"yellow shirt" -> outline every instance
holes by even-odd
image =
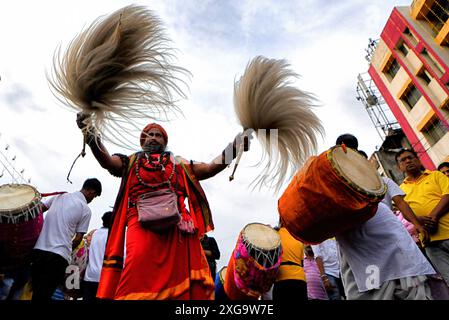
[[[282,254],[281,266],[280,266],[276,281],[287,280],[301,280],[306,281],[305,275],[303,267],[304,247],[303,243],[297,240],[283,227],[278,231],[281,238],[281,243],[283,252]],[[292,262],[296,264],[282,264],[286,262]]]
[[[415,181],[411,181],[406,178],[400,187],[406,193],[405,200],[417,216],[426,216],[431,213],[431,212],[439,202],[442,196],[449,193],[449,179],[445,175],[438,171],[432,171],[426,170],[420,178]],[[430,235],[431,241],[433,241],[449,239],[449,215],[447,213],[440,218],[437,231],[435,234]]]

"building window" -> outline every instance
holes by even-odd
[[[414,46],[416,46],[418,42],[417,38],[415,37],[408,27],[404,30],[404,34],[412,44]]]
[[[418,77],[424,81],[427,85],[432,81],[432,77],[430,73],[425,69],[424,68],[418,73]]]
[[[403,40],[402,40],[398,43],[397,48],[404,56],[408,56],[407,55],[410,49],[409,48],[404,42]]]
[[[429,64],[435,67],[436,71],[440,74],[441,77],[445,72],[445,69],[441,66],[433,56],[433,55],[428,52],[427,49],[424,48],[421,53],[422,55]]]
[[[449,100],[445,102],[444,103],[440,108],[441,108],[441,113],[443,114],[443,118],[445,119],[449,119]]]
[[[387,63],[383,71],[383,72],[389,76],[390,80],[391,81],[395,76],[399,70],[400,69],[400,65],[399,64],[395,58],[391,58]]]
[[[442,104],[441,109],[445,110],[449,110],[449,100],[445,101],[443,105]]]
[[[430,24],[432,30],[433,36],[437,36],[440,31],[448,19],[449,17],[449,1],[435,1],[431,7],[427,16],[427,18]]]
[[[405,90],[400,99],[409,107],[410,111],[416,104],[421,97],[422,96],[418,89],[414,86],[416,85],[410,84],[406,90]]]
[[[435,145],[448,131],[448,129],[442,122],[439,118],[435,117],[429,123],[423,130],[423,133],[426,138],[431,146]]]

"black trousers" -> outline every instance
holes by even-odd
[[[294,303],[300,301],[308,301],[307,290],[307,285],[305,281],[299,280],[281,280],[283,281],[278,281],[274,283],[273,290],[273,301],[282,303],[280,304],[290,303]]]
[[[58,285],[62,284],[65,278],[65,274],[68,263],[66,259],[59,255],[51,252],[35,249],[32,254],[31,274],[32,288],[33,292],[32,299],[34,301],[50,301]]]
[[[96,300],[96,296],[99,284],[99,282],[83,281],[83,301],[92,301]]]
[[[216,265],[215,261],[211,263],[211,262],[208,261],[209,268],[211,273],[212,279],[215,280],[216,274]]]

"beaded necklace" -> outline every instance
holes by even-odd
[[[154,189],[159,188],[165,186],[171,187],[171,180],[175,173],[176,169],[176,162],[173,163],[173,169],[167,181],[162,182],[154,184],[150,184],[143,181],[139,173],[139,163],[142,157],[142,153],[139,153],[137,158],[136,165],[136,176],[139,182],[145,186]],[[153,168],[147,168],[151,171],[158,171],[165,172],[165,166],[168,162],[171,157],[171,153],[167,152],[163,152],[159,157],[157,163],[155,163],[149,159],[148,155],[144,153],[150,166],[153,166]],[[168,158],[164,162],[164,155],[169,154]]]
[[[155,160],[145,152],[141,152],[144,156],[144,158],[143,158],[141,154],[139,154],[139,159],[147,159],[146,160],[146,161],[149,166],[150,167],[145,167],[143,168],[149,171],[165,171],[165,167],[168,163],[170,159],[170,155],[172,155],[168,152],[164,152],[159,155],[159,159]]]

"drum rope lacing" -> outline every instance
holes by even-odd
[[[277,262],[279,258],[281,251],[281,247],[277,247],[274,252],[274,253],[271,257],[270,252],[265,252],[262,250],[256,250],[252,244],[247,241],[248,240],[243,237],[242,236],[242,240],[250,255],[260,264],[260,261],[259,263],[261,257],[266,258],[262,260],[264,261],[263,265],[261,265],[265,268],[268,268],[274,266]],[[267,265],[267,263],[268,262],[271,264]],[[254,256],[252,253],[250,252],[254,252]]]
[[[23,222],[26,222],[35,219],[40,213],[40,209],[38,205],[33,208],[26,208],[26,210],[21,209],[23,211],[19,214],[7,213],[0,213],[0,223],[9,223],[16,224],[20,222],[23,217]],[[6,219],[6,222],[3,221],[3,219]]]

